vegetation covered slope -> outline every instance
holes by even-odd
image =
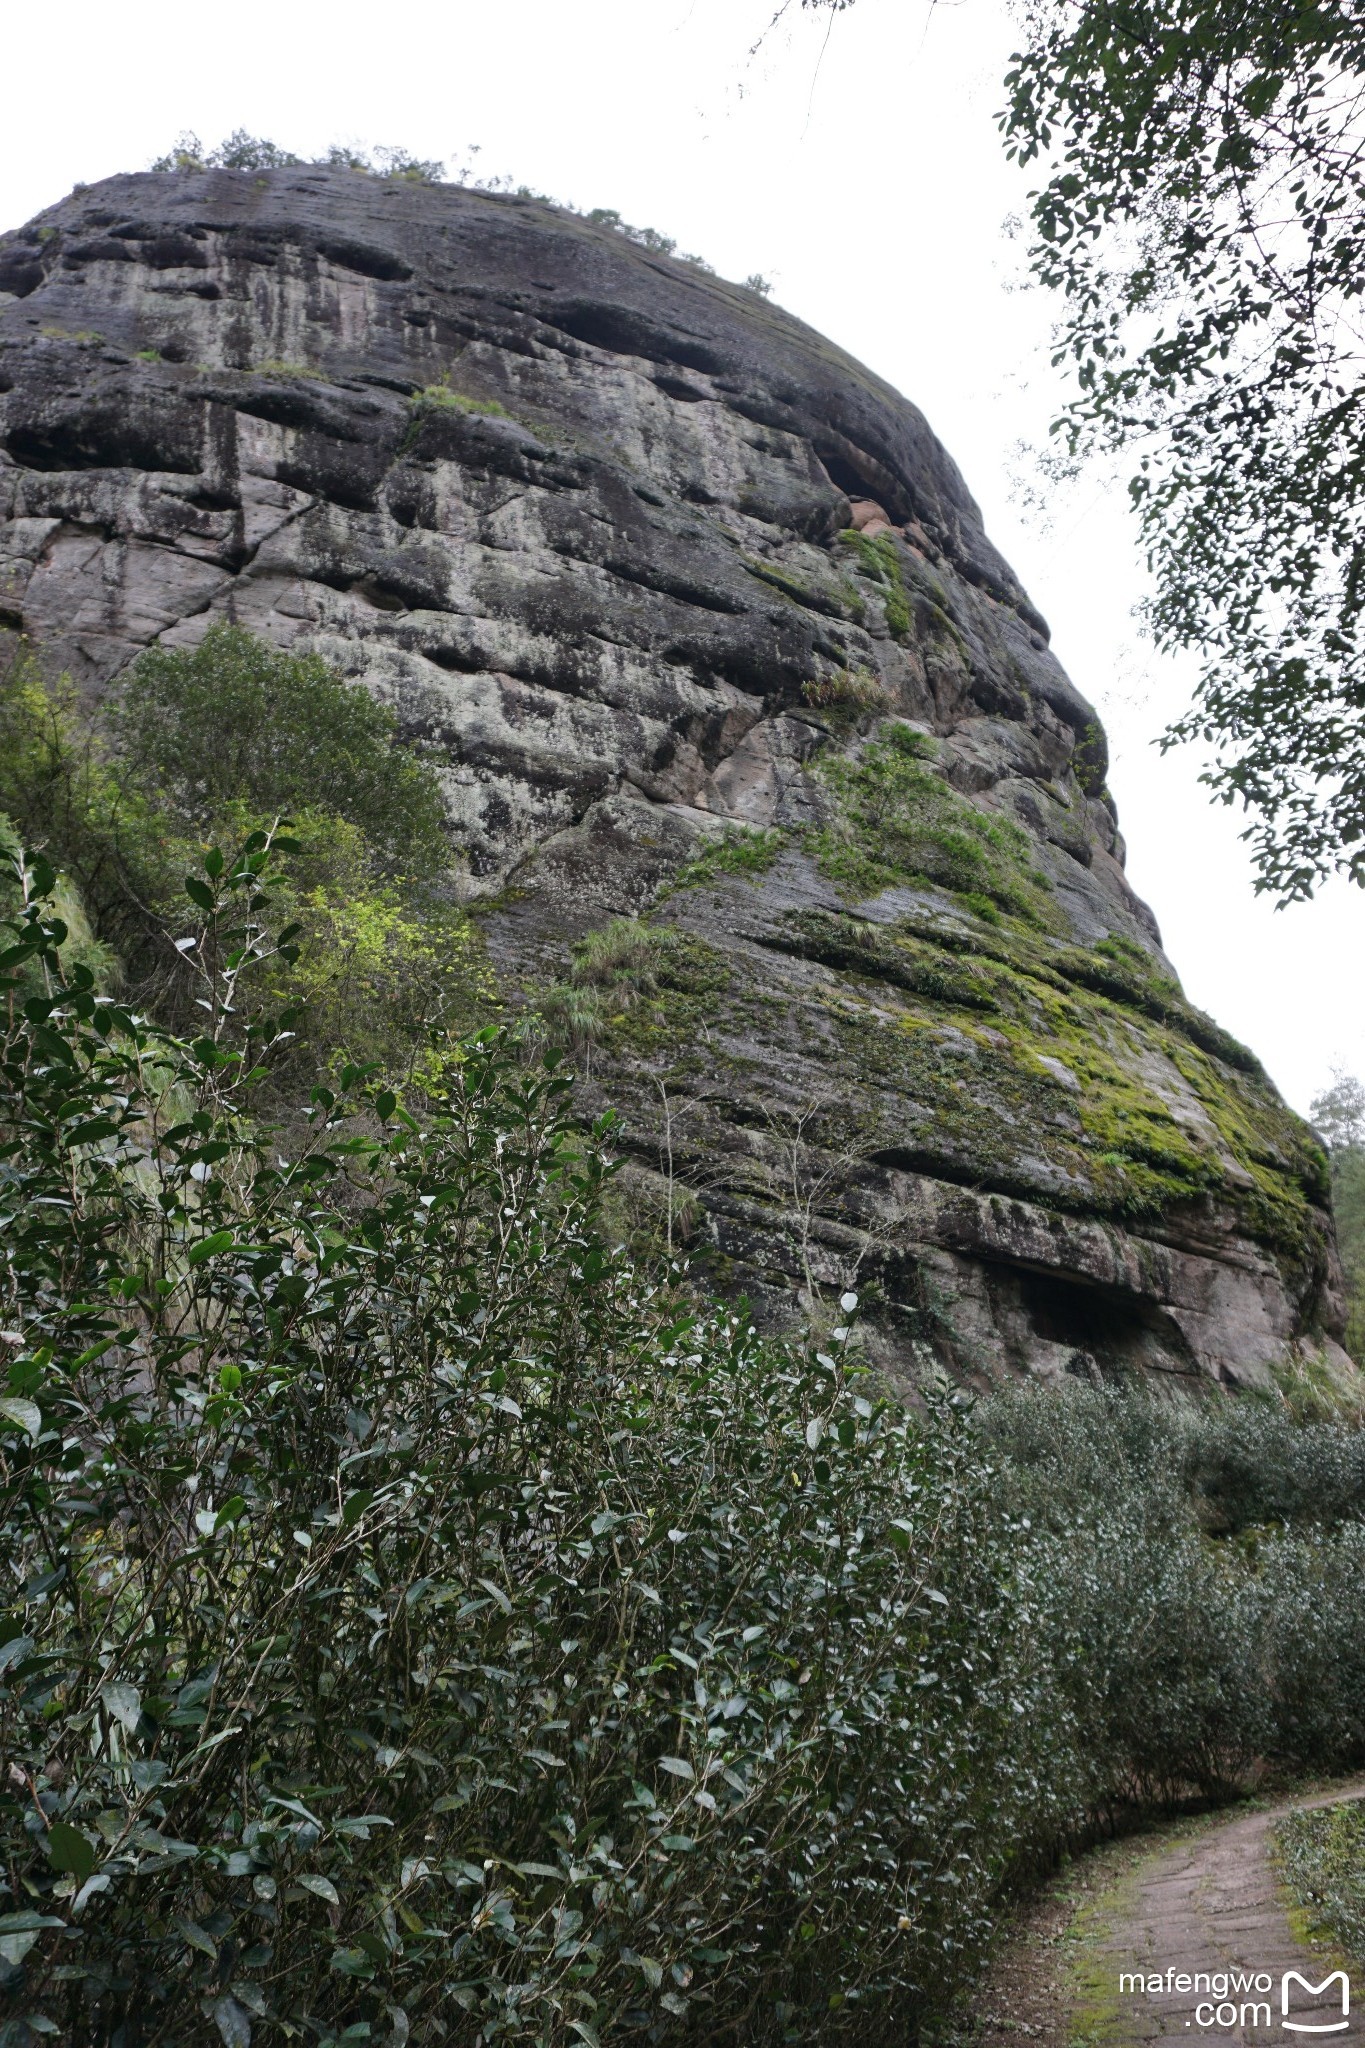
[[[51,911],[54,872],[38,857],[16,863],[0,967],[0,1267],[7,1360],[0,1404],[0,1732],[11,1767],[1,1794],[0,2014],[16,2031],[101,2042],[320,2041],[679,2043],[739,2026],[760,2044],[911,2038],[981,1953],[1006,1885],[1119,1806],[1234,1791],[1258,1756],[1333,1768],[1365,1749],[1362,1436],[1246,1403],[1208,1414],[1163,1411],[1141,1394],[1024,1394],[917,1418],[883,1396],[861,1357],[854,1295],[824,1343],[771,1344],[732,1311],[702,1308],[640,1272],[601,1232],[612,1123],[584,1131],[556,1055],[508,1029],[440,1041],[403,1091],[351,1062],[282,1121],[263,1090],[292,1023],[250,1011],[249,987],[278,968],[276,847],[267,829],[202,855],[182,920],[206,969],[200,1028],[179,1037],[109,995]]]
[[[298,1011],[290,1061],[296,1080],[322,1066],[377,1059],[401,1072],[442,1014],[468,1022],[493,991],[477,935],[444,886],[450,859],[439,783],[427,762],[396,743],[394,716],[315,658],[283,656],[241,629],[218,625],[194,651],[150,650],[129,672],[116,696],[94,713],[65,678],[54,683],[22,647],[0,671],[0,815],[20,837],[46,849],[103,960],[103,977],[171,1024],[188,1025],[200,996],[200,962],[174,923],[184,908],[185,871],[199,868],[206,843],[290,824],[272,843],[289,864],[287,934],[275,964],[274,996]]]

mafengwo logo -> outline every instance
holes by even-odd
[[[1232,2028],[1271,2028],[1275,1983],[1271,1973],[1234,1971],[1186,1974],[1169,1969],[1164,1973],[1121,1973],[1119,1981],[1120,1994],[1169,1996],[1193,1993],[1198,1999],[1184,2025],[1194,2030],[1225,2033]],[[1299,2036],[1326,2035],[1345,2032],[1350,2022],[1350,1983],[1346,1972],[1336,1969],[1316,1984],[1296,1970],[1286,1971],[1279,1981],[1278,2023],[1286,2032]]]
[[[1350,2008],[1350,1980],[1344,1971],[1335,1971],[1315,1986],[1297,1971],[1291,1970],[1283,1975],[1281,1987],[1282,2027],[1297,2034],[1320,2034],[1341,2032],[1348,2027]],[[1306,2016],[1296,2019],[1291,2016],[1291,1987],[1298,1987],[1293,1993],[1297,2009]],[[1327,2000],[1325,2015],[1323,2006],[1309,2006],[1309,2000]]]

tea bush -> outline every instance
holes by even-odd
[[[52,868],[20,856],[0,964],[0,1743],[0,2043],[17,2048],[49,2036],[114,2048],[370,2041],[570,2048],[619,2042],[908,2043],[980,1957],[1005,1888],[1120,1806],[1232,1789],[1255,1753],[1335,1765],[1360,1752],[1365,1598],[1355,1437],[1171,1414],[1133,1397],[1023,1393],[916,1416],[878,1394],[845,1323],[822,1350],[761,1340],[741,1313],[695,1306],[615,1252],[599,1228],[614,1126],[580,1127],[557,1056],[507,1025],[434,1045],[406,1101],[378,1070],[348,1065],[281,1128],[262,1107],[294,1023],[287,1010],[243,1020],[291,962],[275,839],[261,829],[190,876],[200,1029],[179,1037],[111,994],[54,913]]]
[[[1277,1861],[1288,1887],[1308,1917],[1313,1935],[1327,1938],[1358,1965],[1365,1961],[1365,1803],[1351,1802],[1296,1812],[1277,1825],[1275,1836]]]
[[[1088,1813],[1112,1819],[1122,1806],[1171,1803],[1192,1790],[1214,1799],[1237,1791],[1257,1756],[1297,1769],[1340,1769],[1365,1752],[1365,1433],[1343,1423],[1296,1424],[1284,1413],[1249,1399],[1178,1408],[1134,1391],[1023,1387],[981,1404],[977,1433],[1000,1463],[1002,1510],[1028,1522],[1042,1656],[1054,1675],[1075,1736],[1074,1783]]]
[[[198,952],[224,962],[202,1036],[182,1042],[102,995],[86,968],[65,981],[36,869],[0,970],[43,969],[50,991],[11,1006],[0,1069],[0,1223],[9,1372],[3,1405],[3,1743],[11,1769],[0,1819],[12,1907],[0,1920],[12,2029],[111,2043],[304,2038],[564,2042],[742,2025],[751,2040],[895,2038],[983,1936],[1002,1851],[1037,1806],[1037,1789],[994,1768],[1016,1726],[1037,1727],[1042,1699],[1004,1652],[1017,1626],[983,1479],[960,1421],[931,1440],[838,1359],[772,1349],[732,1315],[685,1313],[596,1239],[607,1129],[576,1135],[556,1061],[491,1030],[452,1051],[421,1120],[350,1072],[356,1110],[318,1089],[307,1142],[287,1160],[245,1111],[286,1019],[233,1042],[226,1023],[247,977],[271,965],[269,842],[258,834],[235,860],[207,857]]]

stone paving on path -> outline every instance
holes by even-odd
[[[1297,1972],[1311,1986],[1322,1986],[1333,1970],[1330,1959],[1303,1946],[1293,1936],[1269,1852],[1268,1830],[1289,1811],[1365,1796],[1365,1782],[1287,1801],[1273,1809],[1242,1816],[1146,1860],[1137,1868],[1120,1909],[1100,1941],[1088,1974],[1093,1982],[1109,1972],[1119,2008],[1104,2032],[1110,2041],[1157,2044],[1157,2048],[1191,2048],[1191,2043],[1263,2044],[1365,2044],[1365,1980],[1351,1987],[1350,2011],[1344,2027],[1342,1983],[1337,1979],[1315,1996],[1291,1981],[1287,2029],[1281,1995],[1286,1973]],[[1123,1972],[1161,1979],[1161,1989],[1119,1990]],[[1223,1998],[1215,1995],[1232,1972],[1260,1983],[1227,1988]],[[1190,1978],[1190,1985],[1178,1990],[1171,1979]]]

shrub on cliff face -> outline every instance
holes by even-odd
[[[422,160],[401,147],[381,145],[368,152],[351,145],[332,145],[323,156],[309,160],[283,149],[267,138],[255,137],[239,127],[211,151],[191,132],[183,132],[165,155],[153,161],[151,171],[165,173],[201,172],[212,169],[256,171],[301,167],[310,162],[332,168],[342,168],[410,183],[433,184],[443,182],[447,168],[442,160]]]
[[[0,809],[64,871],[95,936],[115,958],[128,994],[176,1023],[189,1021],[197,991],[177,922],[186,871],[198,868],[207,841],[244,838],[289,817],[288,902],[276,906],[305,940],[301,969],[276,961],[274,996],[303,1008],[297,1021],[292,1067],[376,1059],[402,1073],[440,1020],[469,1021],[493,994],[476,931],[442,889],[450,859],[439,780],[427,762],[398,743],[394,714],[314,657],[283,654],[238,628],[217,625],[194,650],[151,649],[134,665],[104,717],[91,716],[67,681],[49,682],[32,659],[19,658],[0,679]]]
[[[238,626],[212,626],[193,651],[152,647],[135,662],[114,702],[113,736],[123,778],[136,786],[157,809],[204,832],[212,832],[225,806],[240,802],[259,815],[292,814],[305,808],[342,818],[363,835],[369,857],[386,874],[437,875],[450,863],[440,785],[422,758],[398,745],[395,714],[363,690],[343,681],[319,656],[282,653]]]

